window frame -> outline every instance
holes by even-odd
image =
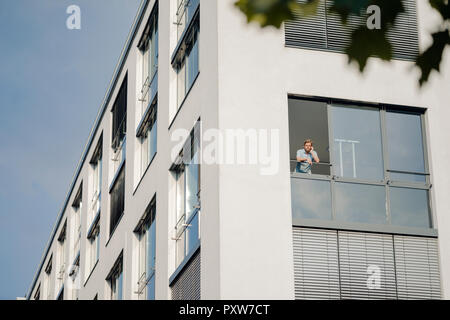
[[[372,104],[363,102],[324,98],[314,98],[292,95],[288,95],[288,100],[295,99],[327,102],[328,124],[328,129],[330,165],[330,175],[306,174],[294,172],[290,172],[291,179],[321,180],[329,181],[331,193],[331,220],[312,219],[295,217],[292,222],[294,226],[302,226],[332,228],[347,230],[369,231],[391,233],[431,236],[437,236],[436,224],[433,213],[431,189],[431,177],[430,175],[427,143],[426,118],[426,109],[422,108],[404,107],[385,104]],[[380,113],[381,139],[384,179],[380,181],[337,176],[335,173],[336,167],[334,144],[333,127],[333,118],[331,112],[332,106],[355,106],[377,108]],[[386,112],[393,112],[414,114],[420,116],[422,140],[424,157],[425,172],[422,174],[426,176],[425,182],[399,181],[394,181],[390,180],[389,170],[386,119]],[[336,202],[335,195],[336,183],[347,183],[368,185],[385,187],[385,199],[387,220],[387,224],[375,224],[341,221],[336,219]],[[411,227],[391,224],[391,214],[390,191],[390,187],[407,188],[425,190],[428,192],[428,212],[430,224],[428,228]]]
[[[90,200],[89,213],[90,223],[92,223],[97,215],[101,210],[101,203],[103,175],[103,134],[101,134],[94,152],[90,162],[91,167],[92,171],[92,196]]]
[[[189,164],[197,153],[199,157],[201,153],[201,146],[200,133],[201,127],[199,119],[194,126],[189,135],[178,157],[170,170],[174,176],[175,188],[175,211],[174,213],[175,221],[172,240],[176,241],[175,246],[175,264],[176,268],[185,264],[186,260],[190,258],[193,252],[197,250],[201,237],[201,158],[197,159],[198,170],[197,185],[198,190],[196,195],[198,200],[197,204],[189,215],[186,206],[187,181],[186,166],[186,160]],[[192,244],[188,243],[189,229],[193,220],[198,218],[197,227],[198,237],[196,243]],[[179,200],[180,194],[182,197],[182,212],[179,211]],[[179,251],[182,246],[183,254],[179,257]],[[182,186],[182,193],[179,192],[179,186]],[[180,175],[182,180],[180,185]],[[191,246],[191,250],[187,249]]]
[[[138,239],[138,283],[137,281],[138,288],[137,292],[139,300],[149,300],[148,290],[152,280],[153,282],[153,298],[155,290],[154,281],[156,270],[156,233],[152,237],[155,243],[151,244],[155,246],[155,261],[151,262],[148,256],[149,249],[148,247],[149,241],[148,239],[150,230],[154,224],[156,232],[156,194],[150,202],[144,214],[138,223],[134,231]],[[151,269],[148,273],[146,272]]]
[[[181,107],[189,94],[190,91],[194,85],[200,72],[200,6],[199,4],[196,10],[183,33],[172,56],[171,63],[176,73],[177,83],[176,95],[177,97],[177,106],[176,110],[178,111]],[[195,74],[194,73],[190,79],[188,76],[189,62],[189,58],[195,46],[196,46],[197,55],[196,62],[197,68]],[[180,85],[183,85],[183,94],[180,93]],[[189,83],[189,79],[193,80]],[[180,80],[182,76],[182,81]]]
[[[89,260],[89,270],[88,274],[92,273],[96,265],[99,260],[100,254],[100,213],[98,213],[88,231],[87,237],[89,248],[88,252]]]
[[[110,292],[110,300],[124,300],[123,291],[123,277],[124,273],[123,256],[123,251],[122,251],[111,269],[111,270],[106,278],[106,280],[109,286]]]
[[[118,226],[125,212],[126,184],[125,166],[125,162],[122,162],[122,164],[117,171],[116,175],[111,185],[109,192],[110,204],[109,227],[109,237],[111,238]],[[114,218],[115,218],[114,225],[112,220],[113,214],[113,197],[115,192],[117,192],[123,196],[122,203],[123,201],[123,208],[122,212],[118,213],[116,211]],[[121,188],[119,188],[119,184],[122,184]],[[123,192],[119,190],[123,188]]]
[[[137,82],[142,84],[139,101],[141,103],[140,112],[138,119],[142,119],[141,122],[142,122],[150,106],[153,104],[158,92],[158,75],[159,53],[159,25],[158,27],[159,19],[159,4],[157,0],[150,14],[150,17],[143,33],[137,47],[141,56],[141,79]],[[151,51],[151,47],[155,53],[154,58],[154,65],[150,66],[151,57],[154,57]],[[148,101],[144,98],[148,96]]]

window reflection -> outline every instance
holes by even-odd
[[[424,190],[408,188],[404,188],[390,187],[390,194],[391,223],[394,225],[414,227],[430,228],[430,223],[428,201],[428,191]]]
[[[360,108],[337,106],[332,106],[333,135],[334,141],[334,172],[337,176],[363,179],[378,180],[383,180],[384,175],[383,168],[383,162],[381,140],[380,114],[378,109],[368,108]]]
[[[293,218],[318,219],[323,219],[327,220],[331,219],[331,199],[330,182],[328,181],[302,179],[297,178],[295,179],[291,179],[291,194]]]
[[[386,119],[387,140],[389,155],[389,169],[394,171],[389,172],[392,180],[409,181],[425,182],[425,176],[412,173],[425,173],[425,168],[424,153],[422,131],[421,116],[417,114],[413,114],[390,112],[386,112]]]
[[[342,183],[335,183],[335,209],[336,219],[341,221],[378,224],[383,224],[387,223],[385,199],[385,186],[377,186],[360,184]]]

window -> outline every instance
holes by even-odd
[[[138,144],[140,147],[140,176],[142,177],[156,153],[157,143],[157,100],[158,82],[157,78],[158,62],[158,3],[156,3],[151,13],[149,21],[145,29],[144,34],[138,46],[142,55],[142,85],[140,103],[141,101],[141,109],[138,115],[139,122],[136,135],[138,139]]]
[[[114,265],[107,278],[108,279],[106,279],[110,287],[110,291],[111,295],[110,296],[111,300],[122,300],[123,298],[123,258],[122,254],[121,254]]]
[[[33,298],[35,300],[40,300],[40,296],[41,286],[39,283],[37,290],[36,290],[34,295]]]
[[[181,105],[192,86],[199,72],[199,37],[200,27],[199,0],[178,2],[177,23],[179,32],[182,30],[181,34],[179,34],[179,40],[172,59],[172,64],[177,74],[177,93],[178,107]]]
[[[125,159],[126,153],[126,136],[127,94],[127,77],[126,75],[124,79],[112,109],[112,134],[113,164],[114,172],[116,172]]]
[[[330,175],[329,137],[328,126],[328,107],[326,102],[295,99],[289,99],[289,107],[288,111],[289,115],[290,152],[290,158],[291,172],[295,171],[297,162],[296,157],[297,151],[303,148],[304,141],[312,138],[314,149],[318,154],[320,159],[320,163],[313,163],[311,169],[313,174],[321,174]]]
[[[58,238],[58,269],[59,267],[57,279],[58,279],[58,287],[60,287],[63,285],[65,273],[66,263],[65,264],[66,258],[66,238],[67,220],[64,224],[62,229]]]
[[[346,25],[342,24],[339,14],[328,12],[332,4],[329,0],[320,0],[316,14],[308,17],[302,17],[299,14],[297,19],[285,23],[285,45],[289,47],[316,49],[344,53],[351,40],[351,33],[359,27],[365,27],[368,20],[368,16],[365,12],[367,7],[363,7],[361,16],[350,14]],[[396,19],[394,27],[388,32],[387,37],[392,46],[392,57],[395,59],[414,60],[419,51],[416,6],[416,0],[402,0],[405,11],[399,15]],[[296,0],[300,3],[306,3],[308,0]]]
[[[177,74],[177,88],[178,106],[180,106],[184,100],[185,97],[189,91],[195,80],[199,71],[199,55],[198,40],[199,30],[197,29],[192,35],[186,49],[186,55],[179,64],[176,68]]]
[[[64,287],[62,287],[58,295],[57,299],[58,301],[60,300],[64,300]]]
[[[156,201],[154,197],[135,230],[138,236],[139,242],[139,267],[138,294],[140,300],[155,300],[155,272],[156,250],[156,224],[155,220],[156,210]]]
[[[77,300],[79,299],[79,295],[80,283],[79,278],[80,258],[80,254],[79,251],[74,261],[70,270],[69,277],[71,278],[72,282],[72,300]]]
[[[81,234],[81,219],[82,197],[82,183],[81,183],[74,200],[72,204],[73,212],[74,210],[73,219],[73,224],[72,233],[74,241],[71,255],[75,255],[75,253],[79,251],[80,246]]]
[[[146,110],[153,102],[156,96],[158,85],[157,73],[158,67],[158,25],[158,2],[153,9],[148,23],[145,29],[144,34],[138,45],[141,55],[141,73],[142,77],[138,83],[142,83],[142,88],[140,92],[141,96],[139,100],[141,102],[139,118],[143,117]]]
[[[193,18],[200,4],[200,0],[177,0],[176,26],[177,24],[177,37],[179,40],[182,38],[183,34],[189,25]]]
[[[47,263],[45,270],[46,275],[45,278],[45,284],[46,300],[52,300],[52,284],[51,280],[52,280],[51,276],[52,272],[52,267],[53,255],[51,255]]]
[[[100,247],[100,215],[98,215],[89,229],[87,238],[88,240],[88,253],[87,255],[88,259],[88,270],[92,271],[96,264],[99,259]]]
[[[176,183],[176,224],[175,228],[176,252],[176,265],[178,266],[186,257],[190,253],[199,245],[200,231],[200,176],[199,151],[200,147],[199,140],[199,134],[200,126],[198,121],[188,139],[177,161],[178,165],[173,165],[172,168]]]
[[[92,157],[90,163],[92,170],[92,189],[91,206],[89,210],[89,220],[91,224],[96,215],[100,212],[101,206],[101,196],[102,174],[102,158],[103,134],[100,138],[98,143],[95,149]]]
[[[340,177],[345,177],[380,181],[384,179],[383,157],[381,143],[381,135],[380,112],[377,108],[352,107],[337,105],[331,105],[331,111],[333,122],[334,164],[336,168],[335,174]]]
[[[316,100],[302,99],[291,97],[289,101],[289,119],[291,174],[291,193],[293,221],[296,226],[308,221],[313,225],[325,220],[333,221],[336,226],[343,224],[351,228],[359,228],[362,224],[375,226],[384,230],[384,226],[414,228],[416,233],[418,228],[427,229],[434,228],[431,219],[429,194],[430,184],[424,142],[423,110],[388,106],[372,106],[329,100]],[[312,164],[311,174],[298,172],[296,168],[296,153],[306,139],[312,139],[314,148],[321,162]]]
[[[147,116],[144,120],[143,124],[139,128],[138,133],[138,137],[141,147],[141,164],[140,168],[141,176],[144,174],[156,154],[157,150],[157,103],[155,102]]]
[[[422,131],[422,122],[420,114],[416,114],[395,112],[386,112],[387,134],[387,141],[389,153],[389,172],[392,180],[400,181],[425,182],[426,178],[425,171],[425,162]]]
[[[125,202],[125,169],[123,165],[121,169],[116,178],[113,182],[112,187],[110,193],[111,208],[110,223],[110,235],[112,234],[119,222],[124,212]]]

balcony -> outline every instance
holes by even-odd
[[[291,197],[293,225],[340,229],[433,236],[438,235],[432,227],[429,204],[429,190],[425,187],[413,186],[404,186],[392,182],[388,183],[380,182],[358,181],[330,175],[322,175],[316,173],[323,171],[327,164],[313,164],[311,174],[291,172]]]

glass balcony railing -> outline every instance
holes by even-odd
[[[328,162],[318,162],[320,163],[313,162],[311,166],[311,174],[326,175],[330,175],[330,170],[331,164]],[[298,163],[297,160],[290,160],[290,172],[296,172],[296,168]]]
[[[315,175],[313,174],[291,173],[291,199],[293,223],[300,225],[305,221],[325,221],[332,222],[337,225],[349,225],[384,226],[421,229],[432,229],[429,201],[429,190],[425,187],[415,187],[395,186],[385,183],[372,183],[364,181],[358,182],[351,182],[336,177]]]

